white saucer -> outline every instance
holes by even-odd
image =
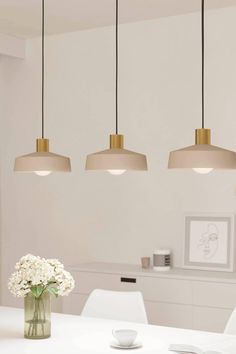
[[[142,343],[140,342],[135,342],[133,345],[129,346],[125,346],[119,345],[116,341],[112,341],[110,344],[111,347],[117,349],[122,349],[126,350],[131,349],[137,349],[141,347],[142,347]]]

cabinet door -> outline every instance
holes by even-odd
[[[233,309],[236,305],[236,284],[209,282],[193,281],[193,304],[199,306],[211,307],[218,308]]]
[[[84,272],[77,272],[72,274],[75,279],[76,285],[73,293],[88,294],[93,290],[97,288],[102,289],[110,290],[125,291],[134,291],[139,290],[139,285],[140,281],[138,277],[129,276],[120,274],[115,274]]]
[[[162,278],[146,277],[142,277],[139,282],[141,291],[142,291],[145,300],[150,301],[154,301],[167,303],[184,304],[192,304],[192,286],[191,282],[187,280],[177,279]]]
[[[85,304],[87,300],[88,296],[87,295],[73,294],[73,293],[68,296],[63,298],[63,303],[62,310],[63,308],[63,313],[67,314],[80,315]]]
[[[145,304],[146,309],[149,323],[152,324],[157,325],[174,327],[192,329],[193,323],[192,319],[193,317],[192,310],[192,306],[188,305],[169,304],[165,303],[150,302],[146,301]]]
[[[193,328],[197,330],[223,333],[224,329],[229,318],[231,314],[232,310],[216,308],[200,307],[194,306],[193,309]]]

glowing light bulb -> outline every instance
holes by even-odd
[[[115,175],[121,175],[127,171],[125,170],[111,169],[113,170],[107,170],[110,174]]]
[[[50,172],[52,171],[34,171],[36,175],[41,176],[46,176],[52,173]]]
[[[206,174],[210,173],[213,169],[214,168],[193,168],[193,170],[197,173],[202,174]]]

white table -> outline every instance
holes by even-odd
[[[58,314],[52,314],[52,334],[51,338],[42,340],[28,340],[23,338],[23,310],[19,309],[4,307],[0,307],[0,354],[99,354],[118,353],[122,351],[110,348],[109,344],[112,339],[111,333],[113,328],[134,328],[139,332],[138,339],[143,342],[143,347],[132,351],[132,353],[163,354],[169,354],[168,349],[169,344],[174,343],[183,343],[201,346],[204,349],[218,350],[225,354],[236,354],[236,336],[172,328],[105,320],[99,319],[85,318],[77,316]]]

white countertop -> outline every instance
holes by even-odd
[[[186,344],[197,345],[204,349],[221,351],[224,354],[236,354],[236,336],[232,336],[226,335],[164,327],[124,322],[112,321],[100,319],[85,318],[78,316],[59,314],[52,314],[52,334],[51,338],[40,340],[29,340],[23,338],[23,310],[14,308],[0,307],[0,353],[5,354],[102,354],[116,353],[118,350],[110,348],[109,344],[112,339],[112,329],[117,328],[132,328],[138,330],[138,340],[143,343],[143,347],[132,351],[135,353],[160,354],[169,354],[168,349],[169,344],[174,343],[182,343]]]
[[[90,262],[92,263],[87,263],[75,265],[69,267],[72,272],[76,272],[80,271],[87,272],[92,272],[123,275],[138,276],[156,277],[163,278],[186,279],[196,281],[218,282],[223,283],[236,283],[236,272],[218,272],[198,270],[191,270],[179,268],[173,268],[169,271],[162,272],[154,271],[152,268],[148,269],[142,269],[140,265],[124,264],[113,263],[95,262]]]

